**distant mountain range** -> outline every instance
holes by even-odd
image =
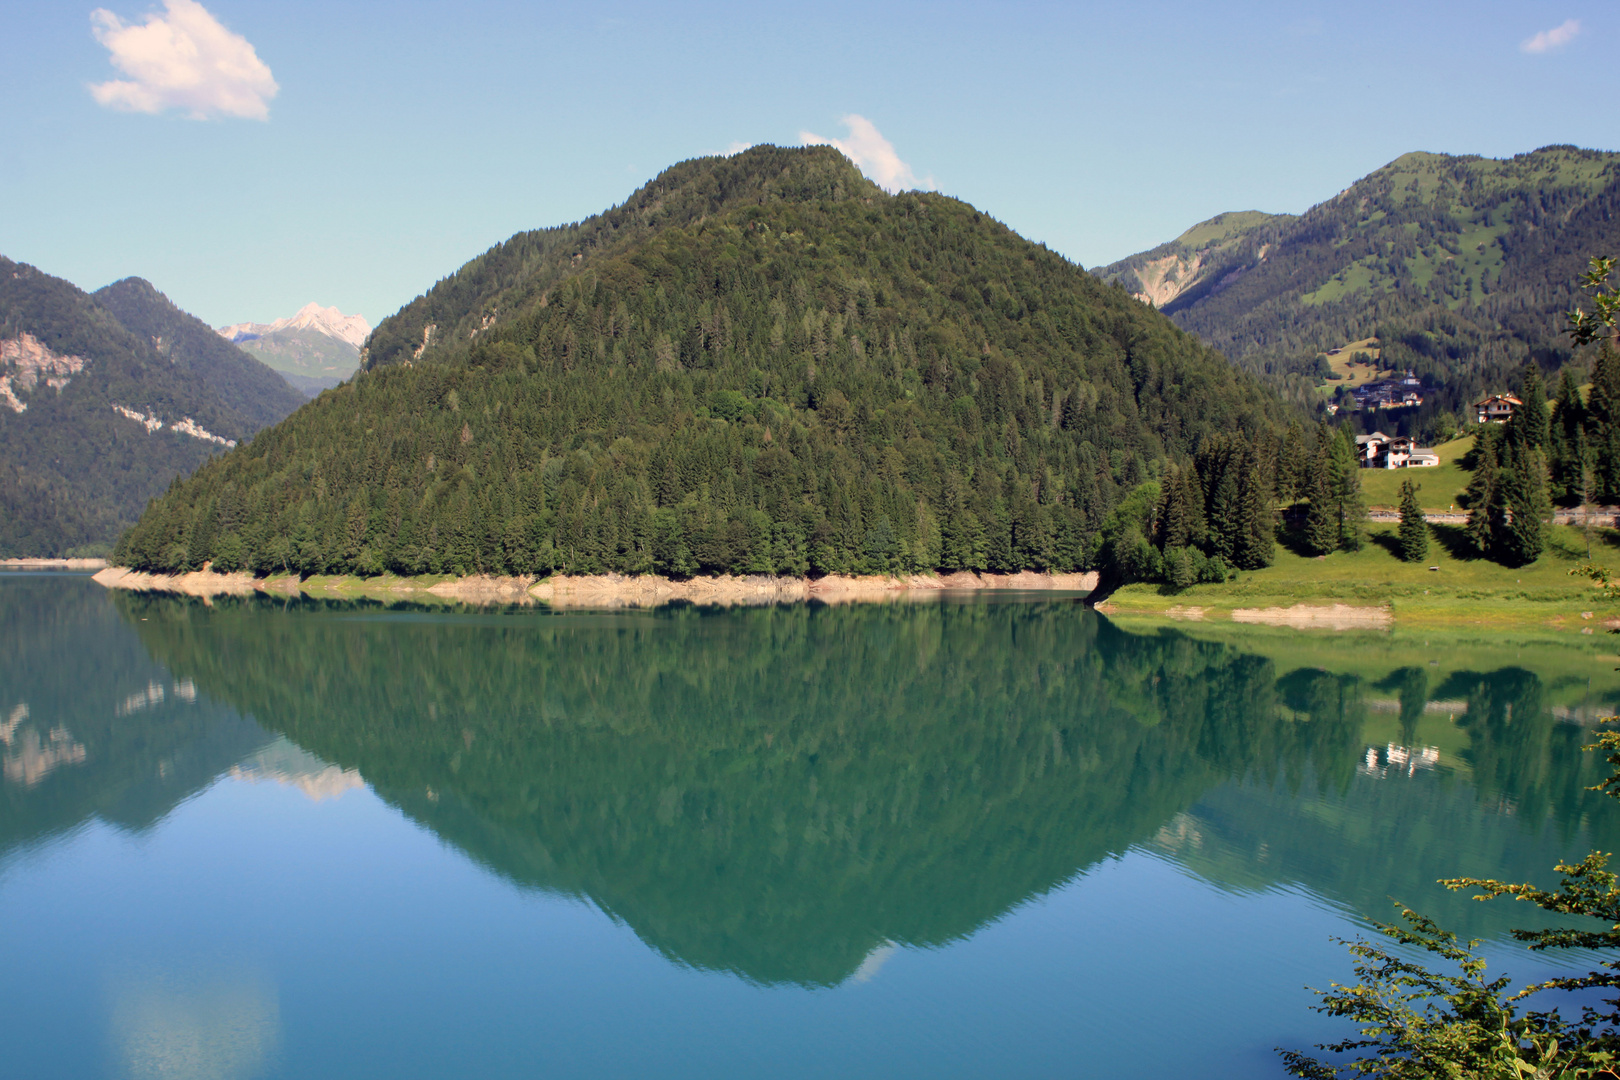
[[[291,316],[268,323],[245,322],[218,328],[218,334],[283,374],[287,381],[312,396],[345,380],[359,367],[360,350],[372,329],[362,315],[345,315],[336,307],[322,307],[312,301]]]
[[[91,295],[36,268],[0,257],[0,555],[57,555],[106,547],[155,495],[217,453],[293,412],[306,398],[278,374],[235,347],[138,277],[122,280]]]
[[[1414,370],[1434,392],[1403,421],[1411,426],[1456,409],[1475,394],[1506,388],[1527,357],[1535,357],[1550,371],[1571,360],[1562,314],[1578,301],[1577,279],[1590,256],[1620,252],[1620,154],[1553,146],[1504,160],[1425,153],[1406,154],[1298,217],[1250,212],[1224,214],[1193,227],[1175,240],[1094,271],[1154,306],[1301,405],[1320,403],[1332,388],[1321,353],[1376,335],[1386,367]]]

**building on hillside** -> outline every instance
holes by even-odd
[[[1524,403],[1512,395],[1496,394],[1488,397],[1474,404],[1478,423],[1504,423],[1511,419],[1515,409]]]
[[[1392,469],[1416,467],[1434,467],[1440,464],[1438,455],[1431,449],[1417,447],[1412,438],[1387,436],[1381,432],[1356,437],[1358,463],[1364,468]]]
[[[1412,408],[1423,405],[1422,382],[1407,371],[1401,378],[1393,378],[1364,384],[1353,391],[1357,409],[1365,411]]]

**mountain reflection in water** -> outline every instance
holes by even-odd
[[[1430,683],[1428,670],[1404,666],[1377,680],[1279,664],[1239,645],[1169,630],[1131,634],[1071,601],[776,607],[721,611],[679,607],[632,615],[515,613],[413,618],[362,605],[179,600],[119,594],[113,601],[168,677],[291,741],[275,752],[312,754],[328,783],[360,783],[497,873],[524,886],[588,898],[671,960],[764,983],[827,985],[872,977],[896,948],[955,941],[1103,860],[1140,844],[1222,885],[1245,890],[1294,883],[1381,918],[1393,894],[1467,933],[1497,934],[1514,919],[1433,888],[1446,872],[1542,877],[1556,856],[1615,839],[1614,815],[1584,788],[1602,775],[1602,761],[1577,751],[1587,732],[1554,718],[1543,679],[1517,666]],[[1426,768],[1406,768],[1430,738],[1463,746],[1436,752]],[[1390,731],[1368,772],[1366,732],[1382,722]],[[1432,701],[1462,704],[1460,716],[1428,708]]]

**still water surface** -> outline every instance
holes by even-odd
[[[267,601],[202,602],[107,593],[82,576],[0,575],[0,1043],[5,1075],[75,1077],[1257,1077],[1282,1075],[1272,1049],[1344,1036],[1304,989],[1350,974],[1336,936],[1356,935],[1396,897],[1489,944],[1493,965],[1525,978],[1549,970],[1506,939],[1527,913],[1444,893],[1434,878],[1465,873],[1547,881],[1554,860],[1620,841],[1620,809],[1587,792],[1603,762],[1578,750],[1619,695],[1612,644],[1597,636],[1551,645],[1119,626],[1068,599],[976,597],[935,603],[619,613],[455,612]]]

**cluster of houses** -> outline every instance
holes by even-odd
[[[1366,411],[1412,408],[1423,405],[1422,382],[1407,371],[1402,377],[1383,380],[1365,384],[1352,391],[1356,409]]]
[[[1359,464],[1364,468],[1392,469],[1414,467],[1434,467],[1440,465],[1440,459],[1435,450],[1417,447],[1413,438],[1388,436],[1379,431],[1368,435],[1357,436],[1356,440]]]
[[[1387,469],[1439,466],[1441,460],[1435,450],[1418,447],[1412,438],[1387,435],[1376,431],[1370,434],[1356,437],[1358,460],[1361,467]],[[1478,423],[1504,423],[1511,419],[1515,409],[1524,403],[1519,399],[1509,394],[1495,394],[1475,403],[1473,407]],[[1378,404],[1377,408],[1405,407]]]

